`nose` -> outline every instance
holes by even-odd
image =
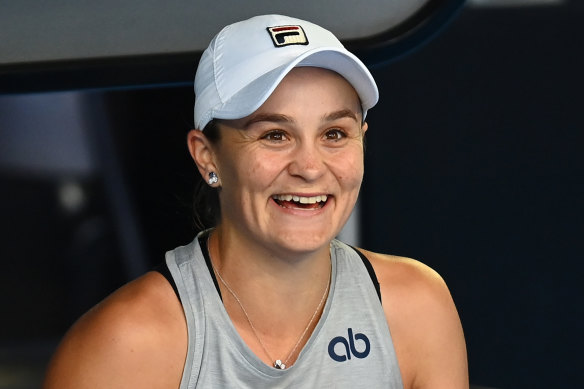
[[[324,174],[326,167],[324,157],[321,150],[319,150],[317,146],[311,143],[302,142],[295,147],[288,169],[289,174],[293,176],[299,177],[307,181],[314,181]]]

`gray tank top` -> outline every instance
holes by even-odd
[[[332,273],[330,291],[320,320],[294,365],[282,371],[264,364],[249,348],[240,337],[225,310],[201,251],[199,240],[195,239],[191,244],[179,247],[167,253],[166,262],[176,284],[186,317],[188,330],[188,351],[180,388],[389,388],[394,389],[403,388],[400,372],[386,318],[369,275],[361,259],[355,251],[343,243],[335,240],[331,244]]]

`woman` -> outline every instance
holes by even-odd
[[[363,138],[367,128],[365,113],[377,102],[378,90],[368,70],[329,32],[306,21],[269,14],[227,26],[213,40],[201,58],[195,81],[195,129],[188,134],[188,147],[199,172],[217,196],[219,209],[213,210],[217,225],[200,233],[192,243],[167,253],[167,271],[150,272],[120,289],[81,318],[63,340],[49,368],[45,388],[200,388],[268,387],[395,388],[468,388],[465,346],[458,315],[444,281],[432,270],[413,260],[354,249],[334,239],[350,215],[356,201],[363,175]]]

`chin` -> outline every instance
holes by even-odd
[[[322,233],[322,230],[316,231],[311,231],[307,229],[303,229],[299,230],[290,230],[278,234],[277,239],[277,245],[290,252],[301,253],[318,251],[319,250],[329,246],[335,235]]]

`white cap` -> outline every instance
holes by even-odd
[[[331,32],[307,21],[280,15],[262,15],[229,25],[222,29],[213,39],[201,57],[195,79],[195,95],[194,124],[196,129],[202,130],[213,119],[237,119],[245,117],[256,111],[268,98],[281,81],[292,68],[300,66],[312,66],[328,69],[336,72],[342,76],[353,86],[360,98],[364,118],[368,109],[374,106],[378,99],[378,91],[375,81],[366,67],[357,57],[348,51]]]

